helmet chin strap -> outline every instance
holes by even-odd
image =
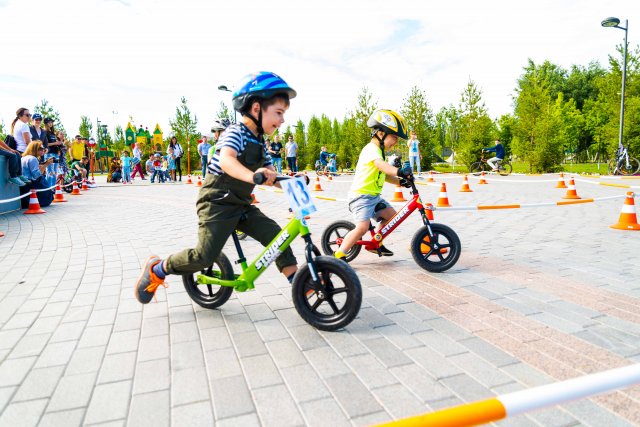
[[[385,160],[385,147],[384,142],[389,133],[385,132],[382,138],[379,137],[377,133],[377,130],[374,130],[373,135],[379,142],[380,148],[381,148],[383,161]]]
[[[260,107],[258,118],[257,120],[251,113],[247,112],[246,116],[250,118],[256,125],[257,126],[258,140],[264,142],[264,130],[262,126],[262,108]]]

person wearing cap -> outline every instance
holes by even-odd
[[[83,141],[83,139],[80,135],[76,135],[74,139],[70,145],[70,157],[71,155],[70,163],[76,162],[81,160],[85,155],[85,151],[86,147]]]
[[[32,122],[33,124],[29,127],[32,141],[34,140],[38,140],[42,141],[45,153],[46,154],[48,147],[48,140],[46,137],[46,131],[41,127],[43,119],[42,115],[39,113],[34,113],[32,117]]]

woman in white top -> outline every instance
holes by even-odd
[[[27,146],[31,141],[31,134],[30,129],[28,125],[31,115],[27,108],[19,108],[16,113],[16,117],[13,121],[11,127],[11,131],[13,136],[16,141],[16,148],[21,154],[25,151]]]
[[[179,176],[179,180],[181,181],[182,175],[181,163],[181,159],[183,155],[183,151],[181,146],[178,142],[176,137],[173,136],[170,141],[169,146],[167,149],[167,153],[169,152],[169,148],[173,148],[173,154],[175,157],[176,172]]]

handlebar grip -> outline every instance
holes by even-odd
[[[260,172],[256,172],[253,176],[253,181],[256,185],[260,185],[264,183],[266,180],[266,178],[264,174]],[[288,179],[292,179],[294,177],[282,176],[277,176],[276,178],[276,182]]]

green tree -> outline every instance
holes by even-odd
[[[306,145],[305,128],[306,130],[304,123],[299,119],[295,126],[294,139],[298,146],[297,154],[298,160],[298,166],[299,170],[304,170],[304,159],[306,159],[306,155],[307,149]]]
[[[422,171],[431,169],[432,161],[433,142],[435,127],[433,113],[427,101],[426,93],[418,88],[417,86],[413,86],[408,96],[403,101],[403,105],[400,110],[400,114],[405,118],[408,128],[416,132],[417,138],[420,142],[421,164]],[[399,142],[404,159],[408,159],[408,148],[404,140]]]
[[[353,137],[354,141],[347,141],[347,143],[354,144],[355,150],[358,154],[358,157],[361,150],[371,139],[371,129],[367,126],[367,122],[372,113],[377,109],[377,102],[373,100],[373,94],[369,91],[367,87],[363,87],[358,95],[356,108],[349,116],[355,120],[357,133]]]
[[[50,118],[54,119],[54,128],[58,131],[62,131],[66,136],[66,131],[60,119],[60,114],[46,99],[42,99],[40,103],[35,106],[33,110],[34,113],[39,113],[45,118]]]
[[[511,153],[511,143],[513,139],[513,134],[517,121],[515,117],[511,114],[507,114],[500,117],[497,121],[497,135],[505,149],[507,153]]]
[[[4,126],[4,121],[0,121],[0,138],[3,142],[5,140],[6,136],[6,131]]]
[[[231,123],[235,123],[235,118],[236,116],[234,111],[228,107],[225,102],[224,104],[221,100],[219,108],[216,114],[217,119],[228,119]]]
[[[359,150],[356,150],[355,141],[357,141],[360,136],[357,128],[356,119],[352,117],[345,117],[340,127],[341,131],[341,137],[337,152],[337,161],[339,169],[354,169],[359,155]]]
[[[192,114],[187,104],[187,101],[185,97],[181,97],[180,105],[176,107],[176,111],[174,119],[170,120],[170,126],[174,135],[183,148],[187,151],[189,162],[189,169],[192,162],[195,166],[198,156],[196,150],[197,142],[201,136],[197,131],[197,116]]]
[[[79,135],[85,138],[90,138],[92,133],[93,125],[90,119],[86,116],[81,116],[81,121],[79,129]]]
[[[123,129],[121,125],[117,125],[115,129],[114,134],[112,149],[115,151],[119,151],[124,150],[125,146],[125,137]]]
[[[327,116],[323,114],[320,119],[321,125],[321,145],[327,147],[328,152],[335,153],[336,149],[336,143],[332,127],[332,122]]]
[[[468,166],[479,158],[481,149],[490,145],[495,133],[494,123],[488,115],[484,102],[482,100],[482,92],[473,81],[470,80],[462,93],[459,109],[459,139],[458,148],[456,152],[457,160]]]
[[[314,169],[315,162],[319,157],[320,149],[322,145],[322,129],[321,120],[314,115],[313,114],[309,122],[307,133],[307,142],[305,148],[305,153],[304,162],[302,162],[303,157],[299,156],[298,159],[299,163],[305,164],[305,168]]]

